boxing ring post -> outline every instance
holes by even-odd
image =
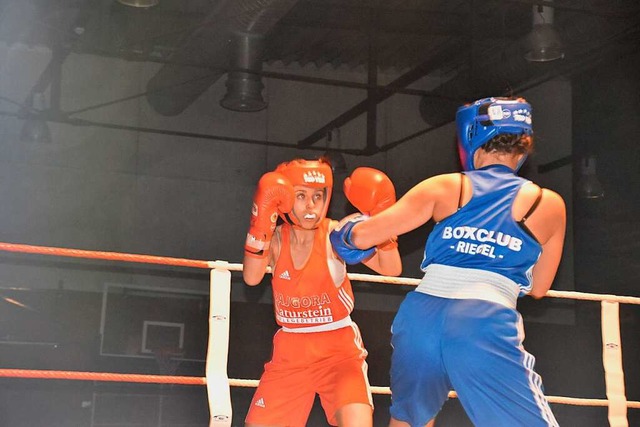
[[[619,302],[601,301],[601,319],[603,350],[603,365],[605,373],[606,395],[609,402],[608,409],[608,418],[611,427],[628,427],[627,410],[627,402],[625,394],[625,390],[624,375],[622,363],[622,350],[620,334],[619,311]]]
[[[229,339],[230,297],[231,285],[231,275],[230,271],[220,266],[211,270],[210,277],[210,301],[208,345],[206,361],[206,383],[210,413],[210,422],[209,427],[231,427],[232,411],[229,380],[227,370]]]

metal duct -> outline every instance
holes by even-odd
[[[273,27],[293,6],[298,0],[220,0],[215,10],[203,20],[203,25],[192,33],[172,57],[169,64],[164,65],[147,83],[147,100],[157,113],[167,116],[174,116],[180,114],[225,73],[229,63],[232,34],[247,34],[252,37],[265,36]],[[245,62],[254,64],[255,60],[247,57]],[[251,55],[262,54],[249,49]]]
[[[252,112],[259,111],[265,108],[267,104],[262,97],[262,91],[264,87],[259,74],[239,70],[250,70],[260,72],[262,68],[262,55],[264,43],[264,36],[246,33],[232,35],[232,44],[230,64],[230,69],[226,84],[227,92],[220,103],[222,107],[230,110],[242,112]]]

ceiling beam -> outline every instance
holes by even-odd
[[[369,12],[368,33],[368,81],[367,100],[366,131],[366,152],[376,152],[377,148],[377,110],[378,104],[376,100],[378,96],[378,57],[377,53],[378,49],[378,40],[377,29],[379,21],[379,13],[376,8],[372,8]]]
[[[423,77],[430,72],[459,53],[460,49],[464,47],[463,41],[456,39],[449,39],[448,41],[438,46],[435,52],[429,55],[428,59],[416,67],[404,74],[381,89],[377,90],[374,99],[366,99],[360,102],[306,137],[298,142],[298,148],[307,148],[326,136],[327,132],[335,128],[340,128],[367,111],[370,107],[370,103],[378,104],[387,99],[397,92],[397,89],[401,89]]]

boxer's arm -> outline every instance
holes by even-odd
[[[402,261],[397,247],[397,243],[393,240],[386,244],[387,247],[394,245],[394,246],[388,249],[382,249],[378,247],[375,253],[371,258],[367,259],[362,262],[366,266],[379,274],[387,276],[399,276],[402,271]]]
[[[266,268],[270,265],[270,255],[265,256],[260,258],[251,256],[245,254],[243,261],[243,278],[246,284],[250,286],[255,286],[259,284],[262,280],[266,272]]]
[[[268,172],[261,177],[254,195],[251,220],[245,243],[245,254],[243,262],[243,278],[248,285],[253,286],[259,284],[264,276],[266,267],[270,262],[269,252],[271,241],[278,217],[278,212],[288,212],[293,208],[294,194],[293,186],[285,176],[276,172]]]
[[[329,236],[330,242],[335,254],[346,263],[351,265],[360,263],[372,257],[375,253],[375,248],[356,248],[351,241],[351,231],[355,225],[367,219],[367,215],[353,214],[346,217],[336,224],[334,229],[330,232]]]
[[[358,248],[365,248],[378,245],[396,236],[404,234],[417,228],[429,221],[440,208],[450,199],[458,198],[458,194],[452,191],[455,187],[459,190],[459,174],[450,174],[446,175],[439,175],[425,180],[413,187],[391,207],[365,221],[354,226],[350,236],[352,244]]]
[[[394,204],[396,201],[395,187],[389,177],[381,171],[373,168],[365,167],[359,167],[354,170],[351,175],[345,179],[343,187],[344,193],[350,203],[354,206],[362,213],[368,216],[373,216],[383,211]],[[379,249],[390,251],[397,249],[397,237],[393,236],[391,239],[378,245]]]
[[[354,170],[351,175],[345,179],[343,187],[345,195],[352,205],[364,214],[369,216],[376,215],[393,205],[396,201],[396,195],[394,185],[388,176],[377,169],[366,167],[359,167]],[[380,274],[394,276],[400,275],[402,268],[402,263],[398,249],[397,238],[393,235],[391,238],[379,244],[375,253],[370,257],[363,260],[363,264]]]
[[[535,214],[545,214],[542,223],[548,228],[549,236],[545,241],[541,241],[542,247],[542,252],[538,260],[533,269],[533,282],[532,289],[529,295],[535,298],[543,298],[550,289],[558,269],[562,254],[564,244],[566,225],[566,207],[562,198],[556,193],[549,190],[544,190],[542,201]]]

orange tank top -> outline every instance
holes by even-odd
[[[336,287],[331,276],[328,264],[327,246],[329,219],[323,219],[319,225],[315,234],[312,251],[305,265],[299,270],[295,268],[291,256],[290,241],[291,225],[283,224],[281,229],[280,253],[272,275],[272,282],[275,317],[277,323],[281,326],[292,329],[305,328],[330,324],[347,318],[353,309],[354,305],[354,299],[350,281],[346,275],[341,285]]]

